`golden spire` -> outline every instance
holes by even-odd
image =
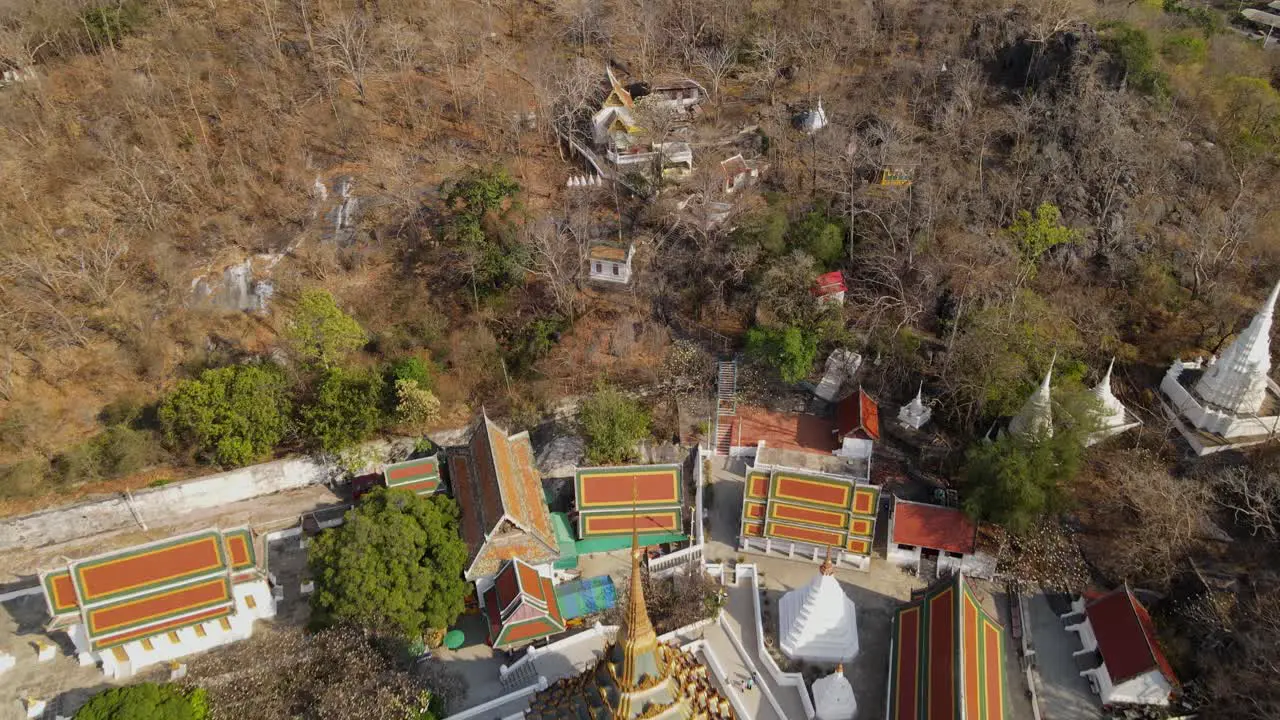
[[[831,560],[831,547],[828,546],[825,561],[819,566],[820,573],[825,576],[834,576],[835,568]]]
[[[631,555],[631,574],[628,604],[619,633],[619,643],[622,647],[623,655],[622,671],[618,679],[624,691],[636,689],[640,684],[643,675],[637,670],[637,659],[647,653],[656,653],[658,643],[656,634],[648,614],[643,589],[643,580],[641,572],[641,550],[638,539],[638,522],[635,516],[635,507],[634,496],[636,492],[633,479],[633,531]]]

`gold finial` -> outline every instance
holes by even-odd
[[[828,546],[826,556],[826,558],[819,568],[821,574],[825,576],[830,576],[834,575],[835,569],[831,559],[831,547]]]
[[[640,560],[641,550],[638,539],[638,521],[636,517],[636,501],[638,494],[636,482],[633,476],[633,487],[631,571],[628,605],[618,639],[623,649],[623,665],[619,680],[624,690],[633,690],[639,686],[642,678],[637,670],[637,658],[643,654],[655,652],[657,647],[657,636],[648,614],[643,589],[643,580]]]

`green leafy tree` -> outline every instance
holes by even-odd
[[[1161,47],[1161,54],[1170,62],[1176,65],[1199,64],[1206,60],[1208,52],[1208,43],[1204,38],[1195,36],[1185,32],[1173,34],[1166,38]]]
[[[1034,276],[1040,257],[1051,248],[1064,244],[1073,244],[1080,241],[1081,233],[1061,224],[1061,212],[1055,205],[1046,202],[1037,207],[1034,214],[1025,210],[1019,211],[1014,222],[1006,231],[1013,238],[1025,269],[1024,276],[1028,278]]]
[[[287,429],[290,409],[290,395],[287,381],[280,369],[272,364],[253,364],[205,370],[198,378],[180,382],[161,404],[158,415],[166,440],[171,444],[193,449],[202,458],[223,466],[241,466],[261,458],[282,439]]]
[[[995,523],[1016,534],[1026,532],[1047,514],[1061,508],[1067,485],[1080,473],[1087,436],[1097,428],[1097,403],[1089,393],[1072,383],[1067,387],[1054,388],[1054,433],[1032,438],[1004,434],[993,442],[979,441],[967,453],[962,482],[965,511],[979,521]]]
[[[489,290],[518,284],[522,276],[522,268],[526,263],[527,249],[517,241],[507,217],[511,205],[520,187],[503,168],[489,172],[477,172],[453,185],[446,193],[445,202],[449,215],[444,227],[446,240],[464,253],[469,273],[477,287]]]
[[[395,385],[396,381],[403,380],[412,380],[420,387],[426,389],[434,389],[434,374],[429,363],[416,356],[409,356],[396,361],[390,366],[388,380],[390,385]]]
[[[145,682],[106,690],[94,696],[74,714],[74,720],[204,720],[208,714],[206,694],[203,689],[184,690],[176,685]]]
[[[396,414],[399,421],[412,425],[420,425],[435,420],[439,415],[441,403],[431,390],[419,386],[417,380],[407,379],[396,380],[395,388],[397,399]]]
[[[650,414],[636,401],[612,387],[599,387],[580,407],[578,416],[585,437],[587,459],[593,464],[613,464],[626,462],[634,458],[637,443],[648,435],[650,426]]]
[[[1273,155],[1280,147],[1280,94],[1267,80],[1257,77],[1231,76],[1221,85],[1220,131],[1234,158],[1246,162]]]
[[[308,562],[317,587],[311,602],[315,620],[322,624],[347,621],[413,638],[430,629],[444,629],[453,623],[462,611],[469,588],[463,577],[468,555],[467,547],[459,535],[458,508],[451,498],[441,495],[422,497],[408,491],[378,489],[363,498],[356,508],[347,512],[344,524],[321,534],[310,548]]]
[[[844,253],[845,228],[841,222],[832,220],[823,210],[813,210],[806,214],[791,229],[795,242],[807,252],[816,262],[819,269],[830,269],[840,261]]]
[[[758,327],[748,330],[746,337],[746,351],[750,357],[764,362],[777,370],[784,381],[791,384],[807,378],[818,355],[818,340],[816,334],[792,325],[778,329],[762,328]]]
[[[300,433],[312,446],[330,453],[337,453],[369,438],[381,425],[383,418],[382,406],[384,383],[381,373],[349,370],[335,367],[325,371],[317,381],[308,402],[300,409],[298,425]]]
[[[339,362],[352,352],[364,346],[368,337],[358,322],[343,311],[329,292],[321,289],[309,289],[303,291],[296,305],[292,310],[284,334],[295,355],[304,362],[328,368]]]
[[[1120,69],[1122,82],[1145,94],[1161,98],[1168,94],[1168,79],[1155,65],[1155,50],[1146,31],[1123,22],[1116,22],[1104,28],[1103,41],[1104,48],[1112,55]]]

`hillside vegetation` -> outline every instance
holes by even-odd
[[[670,397],[706,387],[712,355],[737,346],[758,362],[764,387],[810,377],[832,347],[852,347],[870,359],[861,381],[885,400],[909,398],[922,379],[956,451],[945,466],[959,471],[971,440],[1018,407],[1057,353],[1054,382],[1067,391],[1093,382],[1114,356],[1117,391],[1147,422],[1137,439],[1055,457],[1055,473],[1023,473],[1041,486],[1035,508],[968,507],[981,516],[1013,518],[1022,537],[1068,513],[1094,582],[1172,588],[1192,557],[1244,582],[1236,603],[1188,612],[1178,662],[1201,671],[1223,717],[1276,717],[1264,671],[1230,682],[1213,667],[1267,667],[1276,646],[1244,641],[1271,626],[1265,598],[1280,521],[1280,475],[1268,455],[1193,465],[1181,463],[1152,391],[1169,360],[1220,351],[1280,277],[1280,237],[1274,207],[1280,128],[1277,58],[1229,29],[1238,6],[1072,0],[924,3],[902,0],[13,0],[0,10],[0,66],[35,73],[0,90],[0,489],[10,513],[93,491],[243,464],[297,449],[343,455],[373,435],[461,424],[480,406],[528,428],[555,399],[604,385]],[[628,82],[673,75],[695,77],[711,94],[694,131],[695,173],[681,188],[648,197],[624,192],[568,193],[564,181],[584,169],[558,138],[586,139],[586,121],[604,96],[607,64]],[[740,150],[768,165],[757,187],[734,196],[729,221],[714,227],[688,222],[677,201],[711,197],[719,161]],[[604,294],[582,280],[588,241],[619,234],[638,243],[639,273],[629,292]],[[807,292],[815,273],[839,269],[850,285],[843,310],[820,307]],[[812,137],[795,131],[791,118],[821,102],[832,124]],[[649,431],[664,438],[691,432],[658,407]],[[983,478],[1002,458],[971,453],[968,477]],[[1234,543],[1205,540],[1200,518],[1217,520]],[[660,142],[672,129],[647,116],[643,132]],[[1205,627],[1223,640],[1197,665]]]

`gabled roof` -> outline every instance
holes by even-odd
[[[814,285],[811,291],[814,296],[818,297],[822,297],[833,294],[847,291],[847,286],[844,280],[842,272],[838,270],[819,275],[815,279]]]
[[[384,482],[388,488],[404,489],[412,491],[420,495],[428,495],[434,493],[440,487],[440,477],[438,460],[437,456],[433,455],[428,457],[413,459],[389,465],[384,468]]]
[[[247,527],[224,531],[207,530],[70,562],[66,568],[41,573],[41,581],[55,628],[82,622],[93,649],[104,649],[127,641],[233,614],[234,610],[233,584],[259,578],[253,541]]]
[[[590,259],[595,260],[605,260],[619,262],[626,262],[630,254],[630,247],[623,247],[613,244],[597,244],[590,247],[588,253]]]
[[[726,177],[731,178],[735,177],[744,173],[750,172],[751,168],[741,154],[723,160],[720,164],[721,171]],[[827,276],[819,276],[819,281],[823,277]]]
[[[920,593],[895,612],[891,634],[889,701],[887,720],[1003,720],[1008,717],[1004,656],[1003,629],[985,609],[960,573]]]
[[[510,436],[482,413],[467,447],[450,454],[450,467],[453,490],[460,508],[463,536],[467,543],[472,559],[465,576],[470,580],[492,574],[498,570],[503,561],[518,557],[535,564],[551,561],[559,556],[554,532],[527,432]]]
[[[1085,611],[1098,642],[1098,648],[1113,684],[1118,684],[1157,669],[1174,686],[1178,681],[1168,661],[1160,649],[1152,621],[1147,611],[1127,587],[1122,587],[1086,605]]]
[[[540,575],[530,564],[516,558],[507,561],[497,574],[494,585],[485,592],[485,613],[489,622],[490,642],[495,648],[504,649],[522,646],[541,638],[564,630],[565,626],[551,579]]]
[[[891,543],[911,545],[920,547],[964,554],[973,554],[976,544],[977,526],[959,509],[895,499]]]
[[[595,536],[661,532],[682,533],[684,497],[681,465],[677,464],[583,468],[575,472],[575,501],[579,513],[578,522],[579,538],[584,539]]]
[[[875,441],[879,440],[881,436],[879,423],[878,406],[860,387],[857,392],[847,397],[837,405],[836,418],[837,429],[840,437],[858,437]]]

